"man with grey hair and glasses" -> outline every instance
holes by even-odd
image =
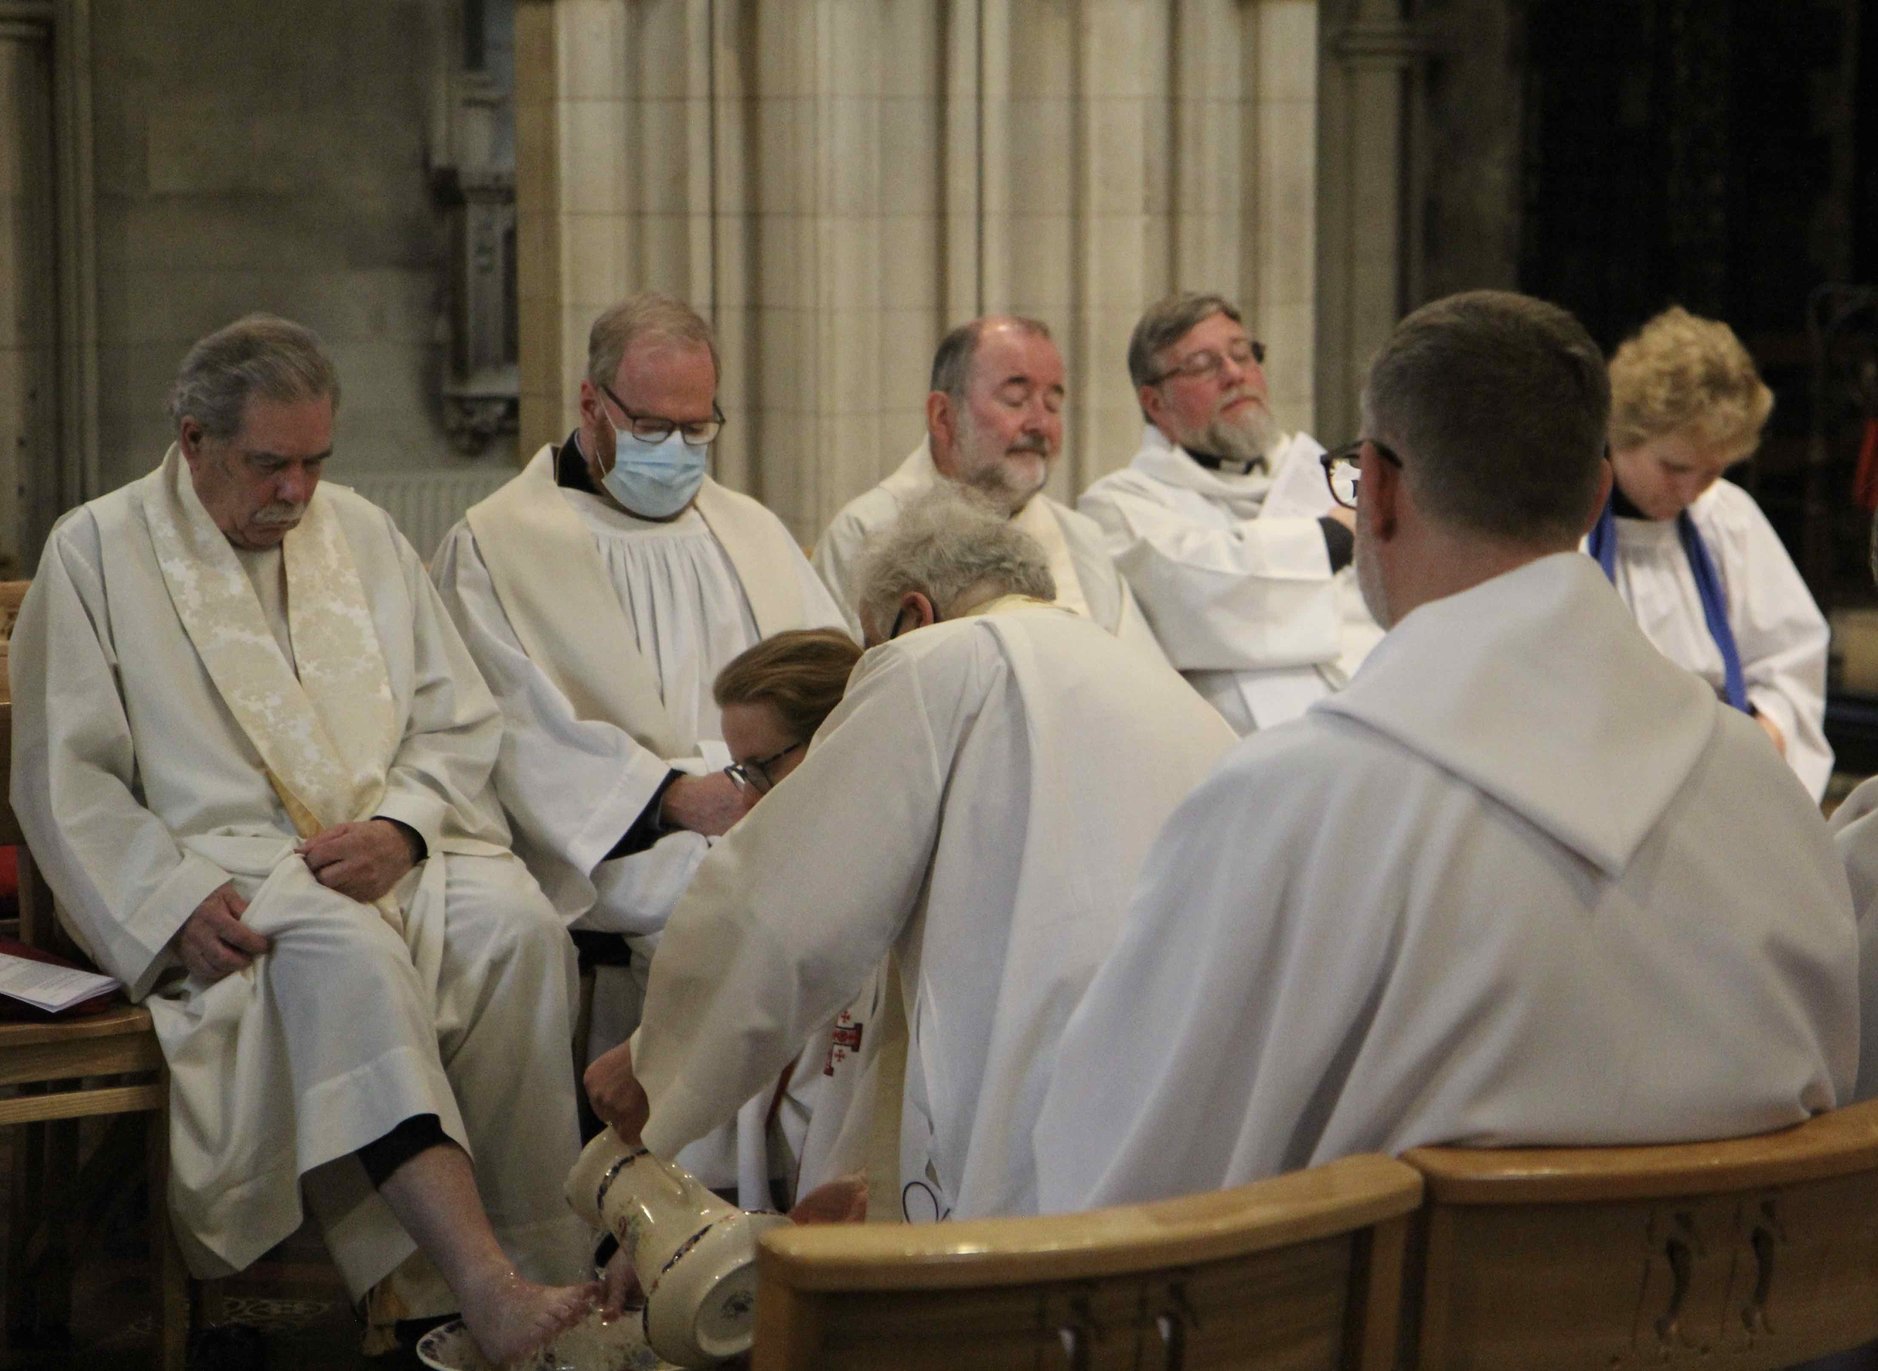
[[[872,1165],[870,1183],[895,1216],[913,1220],[1033,1212],[1036,1196],[1029,1139],[1063,1022],[1109,944],[1144,852],[1176,804],[1232,743],[1231,730],[1164,664],[1051,603],[1055,589],[1042,550],[998,510],[944,485],[917,500],[863,552],[855,585],[870,650],[795,771],[714,849],[672,919],[652,971],[644,1024],[633,1042],[589,1070],[589,1092],[603,1116],[663,1154],[716,1127],[848,1002],[891,950],[908,1033],[903,1083],[881,1083],[879,1098],[898,1105],[898,1153]]]
[[[444,600],[502,709],[507,732],[494,779],[520,854],[572,928],[626,937],[632,964],[601,967],[590,1051],[620,1042],[635,1024],[645,968],[666,919],[712,839],[742,817],[752,798],[721,770],[731,761],[712,688],[718,671],[758,640],[788,629],[840,626],[840,615],[784,524],[758,502],[711,479],[708,454],[725,419],[717,403],[720,355],[709,325],[685,302],[648,291],[602,312],[592,326],[575,430],[563,444],[543,446],[526,468],[446,534],[431,568]],[[747,1207],[768,1208],[771,1172],[786,1173],[787,1158],[764,1147],[768,1110],[754,1101],[740,1131],[727,1128],[681,1160],[713,1187],[740,1190]]]
[[[1160,652],[1135,600],[1107,554],[1100,531],[1091,521],[1044,493],[1043,488],[1062,448],[1065,387],[1062,357],[1045,323],[1021,316],[988,315],[964,323],[947,334],[935,352],[926,406],[927,435],[918,448],[878,486],[853,499],[837,514],[815,548],[813,561],[856,633],[860,631],[856,563],[866,539],[890,526],[906,503],[945,481],[975,490],[1041,546],[1057,588],[1054,602],[1156,656]]]
[[[310,1204],[355,1299],[373,1289],[373,1320],[461,1311],[484,1354],[497,1365],[549,1337],[580,1314],[591,1288],[548,1284],[581,1274],[583,1237],[558,1192],[579,1145],[566,1049],[574,962],[553,909],[518,859],[490,787],[502,720],[413,552],[381,510],[321,478],[332,455],[339,380],[312,333],[288,321],[255,315],[202,339],[185,357],[171,398],[176,440],[158,470],[67,515],[53,531],[12,639],[13,803],[78,943],[150,1010],[169,1070],[170,1202],[189,1267],[203,1278],[238,1272],[292,1233]]]
[[[1315,462],[1323,448],[1306,434],[1281,435],[1273,418],[1264,371],[1265,345],[1251,338],[1238,307],[1220,295],[1179,292],[1155,302],[1139,320],[1129,343],[1128,366],[1146,424],[1141,447],[1129,465],[1092,483],[1077,507],[1102,527],[1110,550],[1169,659],[1241,734],[1287,721],[1346,680],[1379,634],[1348,575],[1354,536],[1348,514],[1327,501]]]
[[[1034,1141],[1044,1208],[1064,1211],[1224,1187],[1347,1155],[1445,1143],[1474,1146],[1668,1143],[1767,1132],[1849,1100],[1858,1057],[1857,944],[1846,883],[1815,807],[1753,722],[1653,647],[1579,541],[1602,507],[1613,476],[1603,456],[1610,391],[1600,350],[1567,312],[1522,295],[1479,291],[1434,302],[1401,321],[1367,376],[1363,440],[1324,459],[1337,496],[1357,509],[1356,560],[1365,599],[1387,633],[1351,684],[1291,724],[1245,739],[1177,812],[1147,861],[1121,936],[1065,1031]]]

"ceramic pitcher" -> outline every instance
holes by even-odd
[[[685,1170],[624,1141],[609,1128],[588,1144],[569,1176],[565,1192],[571,1207],[591,1224],[612,1233],[633,1265],[647,1300],[642,1316],[647,1342],[663,1359],[686,1366],[709,1365],[748,1350],[754,1330],[756,1236],[764,1227],[787,1221],[780,1215],[749,1213],[724,1202]]]

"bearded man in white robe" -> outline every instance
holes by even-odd
[[[645,1022],[634,1039],[588,1068],[588,1093],[603,1117],[663,1155],[715,1126],[854,996],[891,949],[907,1035],[901,1084],[879,1083],[877,1099],[899,1102],[870,1181],[897,1217],[916,1220],[1033,1212],[1037,1201],[1029,1141],[1061,1026],[1110,942],[1144,853],[1168,814],[1233,741],[1227,726],[1164,663],[1052,604],[1054,585],[1035,541],[963,493],[940,489],[913,505],[862,559],[860,608],[872,648],[796,770],[711,853],[672,920],[652,972]]]
[[[1127,362],[1147,426],[1131,465],[1095,481],[1078,500],[1079,511],[1094,520],[1168,658],[1241,734],[1290,720],[1348,680],[1379,635],[1350,574],[1354,520],[1328,498],[1317,467],[1323,447],[1302,431],[1286,437],[1275,430],[1262,363],[1266,347],[1251,338],[1238,307],[1220,295],[1181,292],[1159,300],[1144,313],[1131,336]]]
[[[839,613],[784,525],[762,505],[713,481],[708,473],[709,446],[724,421],[716,402],[719,356],[712,330],[687,304],[647,292],[605,311],[591,328],[587,372],[579,388],[579,425],[563,445],[543,447],[522,472],[446,534],[431,568],[444,601],[502,708],[506,729],[494,781],[521,856],[571,927],[624,935],[632,948],[634,977],[603,977],[596,989],[596,1046],[612,1046],[635,1026],[644,969],[667,918],[707,849],[748,807],[751,799],[720,769],[730,763],[711,686],[722,667],[760,639],[787,629],[840,625]],[[725,1129],[681,1160],[710,1186],[740,1189],[748,1207],[768,1208],[770,1175],[788,1174],[787,1158],[767,1156],[768,1096],[752,1103],[740,1129]]]
[[[949,481],[972,489],[1007,513],[1014,525],[1042,546],[1056,587],[1055,604],[1096,623],[1125,642],[1159,656],[1161,651],[1131,592],[1115,569],[1096,524],[1042,492],[1063,443],[1064,363],[1046,325],[1032,318],[992,315],[972,320],[947,333],[935,355],[927,404],[928,436],[895,472],[841,509],[814,549],[813,561],[857,637],[861,634],[857,561],[868,538],[890,528],[908,502]]]
[[[517,859],[488,785],[500,737],[500,717],[412,552],[382,511],[320,478],[332,446],[338,380],[311,333],[289,322],[253,315],[199,342],[184,361],[171,402],[177,438],[157,471],[70,514],[54,529],[13,636],[14,804],[76,940],[150,1009],[170,1073],[170,1204],[191,1270],[207,1278],[243,1269],[300,1225],[304,1193],[356,1298],[420,1250],[448,1285],[443,1309],[404,1307],[413,1316],[459,1308],[492,1361],[522,1352],[576,1317],[590,1289],[536,1284],[579,1272],[582,1232],[558,1192],[578,1145],[567,1045],[572,962],[555,912]]]
[[[1034,1142],[1044,1208],[1059,1212],[1227,1186],[1346,1155],[1441,1143],[1477,1146],[1665,1143],[1754,1133],[1789,1125],[1847,1100],[1858,1058],[1857,950],[1847,888],[1816,810],[1753,722],[1651,646],[1594,562],[1575,551],[1611,483],[1603,452],[1609,389],[1599,350],[1569,313],[1523,296],[1483,291],[1433,303],[1403,321],[1371,370],[1364,396],[1366,438],[1330,463],[1334,489],[1357,509],[1356,563],[1369,606],[1389,631],[1350,686],[1292,724],[1247,738],[1179,810],[1147,862],[1125,929],[1066,1030]]]

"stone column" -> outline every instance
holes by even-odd
[[[1324,21],[1323,91],[1320,105],[1317,266],[1317,414],[1325,442],[1333,443],[1357,436],[1360,383],[1368,363],[1405,310],[1407,224],[1404,213],[1409,165],[1407,111],[1415,70],[1424,48],[1415,28],[1403,17],[1401,0],[1327,0]]]

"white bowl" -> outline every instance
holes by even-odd
[[[631,1311],[610,1322],[602,1322],[596,1310],[545,1347],[516,1361],[503,1371],[678,1371],[660,1358],[647,1346],[637,1311]],[[420,1360],[434,1371],[495,1371],[480,1353],[463,1322],[459,1318],[432,1330],[421,1338],[416,1349]]]

